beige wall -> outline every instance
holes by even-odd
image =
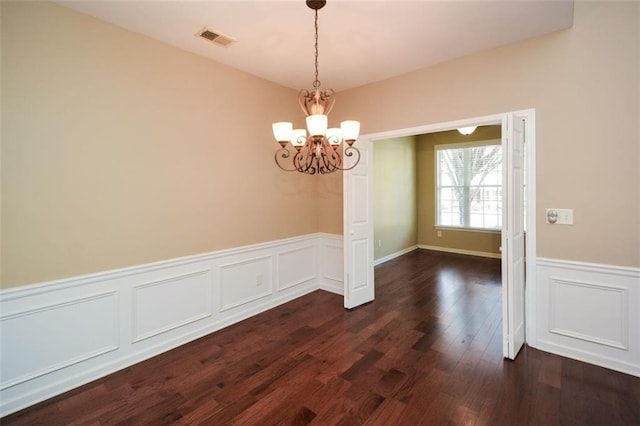
[[[50,3],[2,1],[1,148],[1,286],[5,288],[314,232],[342,233],[342,175],[312,177],[284,174],[274,167],[270,123],[285,117],[302,117],[294,100],[297,93]],[[640,267],[640,156],[639,147],[640,3],[576,2],[574,28],[435,66],[386,81],[339,93],[332,121],[348,118],[361,120],[364,134],[527,108],[537,108],[538,256]],[[544,224],[545,207],[574,208],[576,225],[563,227]]]
[[[475,132],[465,137],[456,130],[417,136],[417,169],[418,183],[417,187],[418,219],[418,244],[423,245],[496,254],[500,254],[501,237],[500,232],[485,232],[463,231],[448,229],[442,229],[440,238],[435,227],[436,218],[435,195],[435,161],[434,146],[439,145],[477,141],[496,140],[500,144],[501,132],[500,126],[483,126],[477,128]]]
[[[317,177],[317,211],[316,209],[319,231],[328,233],[339,234],[343,234],[343,176],[342,172],[338,172],[331,174]],[[338,122],[334,117],[331,119]]]
[[[374,184],[375,188],[374,205],[374,259],[378,259],[408,248],[417,244],[416,170],[416,138],[411,136],[380,141],[373,143],[374,155]]]
[[[2,153],[1,157],[2,287],[6,288],[304,234],[319,231],[314,188],[318,178],[282,173],[272,162],[276,145],[271,133],[271,123],[291,116],[304,120],[296,101],[296,92],[50,3],[2,1]]]
[[[441,64],[382,82],[340,93],[342,112],[362,122],[362,134],[367,134],[535,107],[537,124],[537,256],[636,267],[640,266],[640,171],[639,97],[640,59],[639,2],[576,2],[574,25],[571,29]],[[547,207],[574,208],[575,225],[571,226],[548,226],[543,219]],[[334,211],[341,211],[341,201],[336,197]]]

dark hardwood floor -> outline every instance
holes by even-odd
[[[344,311],[342,297],[320,290],[181,347],[4,418],[2,425],[115,424],[143,425],[150,424],[268,425],[272,424],[409,425],[473,424],[478,425],[640,425],[640,379],[624,374],[525,347],[514,362],[502,359],[500,261],[418,250],[376,267],[376,301],[352,311]]]

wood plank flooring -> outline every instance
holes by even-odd
[[[352,311],[344,311],[342,297],[320,290],[181,347],[4,418],[2,425],[160,425],[164,424],[251,425],[443,425],[447,424],[494,425],[640,425],[640,379],[624,374],[524,347],[515,362],[502,359],[500,261],[418,250],[376,267],[376,301]]]

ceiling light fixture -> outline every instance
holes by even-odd
[[[276,140],[282,147],[276,151],[275,158],[276,164],[285,171],[296,171],[312,175],[317,173],[322,174],[330,173],[340,170],[350,170],[356,166],[360,158],[360,152],[353,145],[359,134],[360,122],[351,120],[343,121],[340,128],[328,128],[328,115],[333,105],[335,92],[331,89],[320,91],[320,82],[318,78],[318,10],[325,6],[327,0],[306,0],[306,5],[315,11],[315,78],[312,91],[301,90],[298,97],[299,104],[306,116],[307,129],[293,129],[292,122],[281,122],[273,123],[273,132]],[[343,167],[343,159],[338,149],[344,140],[345,144],[342,154],[346,157],[355,157],[348,167]],[[290,143],[295,148],[295,152],[289,151],[286,146]]]
[[[476,130],[477,126],[471,126],[467,127],[464,127],[456,129],[462,134],[466,136],[471,134]]]

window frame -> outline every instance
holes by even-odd
[[[467,232],[475,232],[495,234],[500,234],[504,225],[501,218],[500,222],[501,224],[499,228],[487,228],[467,226],[440,225],[440,188],[439,157],[438,153],[440,150],[468,148],[486,146],[499,146],[501,150],[501,165],[503,165],[504,154],[504,149],[501,138],[475,141],[445,144],[434,145],[434,208],[435,212],[434,216],[435,220],[434,228],[438,230],[451,230]],[[504,180],[502,176],[499,180],[500,184],[499,187],[502,191],[504,184]],[[502,175],[504,174],[504,170],[502,170]]]

